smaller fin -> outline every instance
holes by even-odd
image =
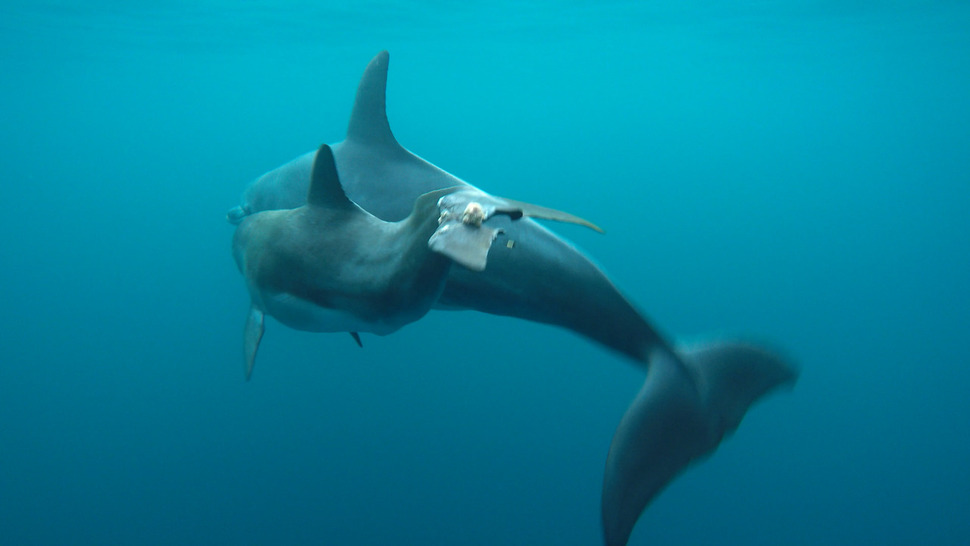
[[[484,214],[482,220],[486,221],[493,216],[500,214],[509,216],[513,220],[517,220],[523,217],[531,217],[581,225],[602,233],[604,230],[587,220],[569,213],[541,206],[492,195],[473,188],[460,188],[442,199],[439,205],[443,212],[447,210],[450,215],[460,216],[470,204],[478,205]]]
[[[604,233],[604,230],[592,222],[566,212],[561,211],[524,202],[503,198],[499,198],[507,204],[506,206],[500,205],[496,206],[495,213],[509,215],[514,221],[523,216],[576,224],[592,229],[600,233]]]
[[[360,336],[358,332],[349,332],[352,337],[355,341],[359,347],[363,348],[362,342]]]
[[[328,145],[324,144],[318,150],[315,156],[311,174],[311,179],[307,197],[307,205],[335,209],[344,209],[353,210],[357,209],[356,205],[347,197],[340,183],[332,150]]]
[[[245,374],[246,380],[250,380],[252,373],[255,359],[264,331],[264,312],[251,305],[247,318],[244,331]]]
[[[448,194],[442,196],[438,202],[440,213],[438,228],[429,240],[429,247],[434,251],[444,255],[461,265],[473,271],[483,271],[487,264],[487,256],[491,246],[502,229],[489,227],[486,222],[492,217],[499,214],[509,216],[513,221],[525,217],[533,217],[572,223],[588,227],[602,233],[602,229],[589,221],[568,213],[527,203],[494,196],[472,188],[452,188]]]
[[[455,262],[473,271],[480,272],[486,269],[488,251],[500,230],[481,226],[475,227],[466,225],[459,221],[445,222],[433,233],[428,242],[430,249],[449,258]]]

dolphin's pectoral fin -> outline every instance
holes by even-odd
[[[487,255],[492,243],[500,231],[499,229],[494,229],[483,226],[471,226],[458,221],[444,221],[430,238],[428,244],[430,249],[446,256],[461,265],[474,271],[483,271],[487,263]]]
[[[481,192],[463,190],[459,186],[426,193],[419,197],[415,204],[415,211],[426,207],[438,212],[438,226],[428,241],[428,248],[447,257],[468,269],[478,272],[485,270],[487,262],[487,255],[492,243],[501,230],[481,225],[486,217],[481,205],[473,199],[480,196],[489,197]]]
[[[575,224],[584,226],[603,234],[603,229],[589,221],[577,216],[558,210],[504,198],[493,198],[504,203],[502,203],[496,206],[494,214],[504,214],[509,216],[514,220],[521,218],[523,216]]]
[[[526,203],[493,196],[475,189],[460,189],[446,194],[438,200],[439,215],[439,226],[429,240],[429,248],[447,256],[458,263],[475,271],[483,271],[487,263],[487,255],[492,243],[502,230],[488,227],[484,224],[488,219],[498,214],[508,215],[514,220],[527,216],[578,224],[602,232],[598,226],[579,217],[560,211]]]
[[[264,332],[264,313],[255,307],[251,307],[246,321],[244,333],[245,373],[247,382],[251,377],[257,351]]]
[[[641,512],[655,497],[692,462],[713,452],[725,436],[736,429],[750,405],[767,393],[783,385],[792,385],[797,378],[797,371],[779,356],[750,344],[720,342],[678,350],[676,356],[664,348],[655,350],[650,359],[648,375],[642,388],[621,421],[613,439],[607,459],[603,490],[602,513],[606,546],[625,546]]]
[[[352,337],[359,347],[363,348],[362,342],[360,336],[358,332],[352,332],[354,331],[350,332],[349,332]]]
[[[602,233],[604,231],[594,224],[580,217],[558,210],[496,196],[491,195],[476,189],[460,189],[442,197],[438,204],[443,216],[457,216],[466,224],[479,224],[498,214],[508,215],[512,220],[517,220],[523,217],[529,217],[552,220],[581,225]]]

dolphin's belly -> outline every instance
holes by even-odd
[[[380,335],[387,335],[399,329],[410,321],[400,320],[390,317],[386,320],[372,321],[364,319],[344,310],[327,308],[308,301],[289,293],[264,294],[262,301],[266,312],[285,325],[291,328],[304,331],[325,333],[336,332],[365,332]]]

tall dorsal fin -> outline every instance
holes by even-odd
[[[318,150],[315,157],[311,173],[311,179],[306,203],[311,206],[325,207],[331,209],[345,208],[350,209],[356,208],[346,195],[340,183],[332,150],[327,144],[323,144]]]
[[[389,54],[386,50],[380,52],[370,61],[363,74],[358,87],[355,100],[348,127],[346,140],[369,146],[387,146],[400,147],[391,132],[386,114],[386,88]]]

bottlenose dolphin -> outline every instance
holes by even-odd
[[[594,224],[564,212],[489,195],[461,186],[430,191],[416,198],[409,217],[397,222],[384,222],[353,203],[346,195],[339,180],[331,148],[324,143],[315,154],[305,204],[297,208],[259,211],[242,219],[233,237],[233,255],[252,299],[244,334],[246,378],[251,376],[258,347],[264,331],[265,313],[295,329],[317,332],[349,332],[360,346],[359,331],[387,335],[424,316],[441,294],[452,261],[477,272],[486,269],[488,251],[501,230],[488,225],[497,214],[517,218],[535,216],[582,224],[598,230]]]
[[[722,439],[736,429],[750,405],[768,392],[794,384],[798,370],[778,354],[743,341],[713,341],[697,346],[675,346],[660,335],[599,269],[580,252],[532,220],[510,216],[495,217],[494,225],[506,244],[493,244],[487,252],[488,266],[479,273],[463,267],[450,267],[436,309],[470,309],[565,327],[626,356],[647,371],[644,385],[623,417],[613,439],[607,459],[602,502],[603,535],[607,546],[625,546],[640,514],[657,494],[691,463],[714,451]],[[366,211],[388,222],[407,217],[417,197],[430,191],[468,184],[404,149],[392,135],[385,111],[386,81],[389,55],[385,50],[368,64],[359,85],[345,140],[332,146],[337,169],[346,194]],[[312,151],[258,178],[245,191],[242,204],[229,212],[228,219],[234,224],[261,210],[298,208],[304,204],[313,156]]]
[[[417,198],[411,214],[401,222],[385,222],[368,213],[349,200],[341,187],[330,148],[324,144],[316,154],[305,205],[292,209],[263,211],[247,216],[234,233],[233,255],[251,296],[251,305],[245,327],[244,342],[247,380],[251,375],[256,354],[264,329],[264,312],[295,329],[319,332],[349,331],[359,343],[359,331],[387,334],[423,316],[437,299],[443,287],[450,260],[442,254],[432,251],[427,242],[438,227],[437,200],[451,190],[445,189],[427,193]]]

